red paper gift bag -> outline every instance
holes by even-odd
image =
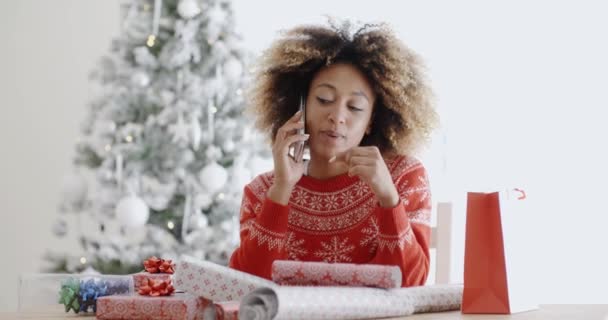
[[[467,200],[466,232],[465,241],[464,287],[462,305],[462,313],[469,313],[508,314],[538,308],[531,288],[535,284],[529,280],[535,275],[530,273],[535,269],[530,265],[535,263],[534,259],[530,259],[531,239],[529,222],[526,216],[534,213],[528,212],[526,193],[520,189],[511,189],[503,191],[490,193],[468,193]]]

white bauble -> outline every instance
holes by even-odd
[[[204,210],[206,210],[212,203],[212,198],[210,194],[206,193],[201,193],[197,195],[196,196],[194,200],[194,206],[197,211]]]
[[[180,0],[178,5],[177,10],[180,16],[185,19],[190,19],[196,16],[201,13],[201,10],[195,0]]]
[[[229,80],[234,81],[238,81],[241,77],[243,69],[242,63],[232,56],[224,65],[224,74]]]
[[[67,202],[71,204],[82,204],[86,199],[88,191],[87,183],[85,179],[81,174],[77,173],[73,173],[64,177],[63,184],[63,189],[62,193],[63,199]]]
[[[220,190],[226,183],[228,179],[228,174],[227,170],[216,162],[212,162],[204,167],[201,171],[199,175],[200,181],[203,186],[209,191],[213,193]]]
[[[223,149],[226,153],[230,153],[230,152],[234,151],[235,147],[235,144],[233,140],[231,139],[229,139],[225,141],[222,147],[223,147]]]
[[[140,70],[141,71],[137,71],[132,75],[131,79],[132,83],[136,85],[141,87],[145,87],[149,85],[150,81],[150,78],[148,74],[144,71]]]
[[[147,222],[149,217],[149,209],[145,202],[140,198],[136,196],[131,195],[123,198],[119,201],[116,207],[116,211],[115,211],[117,220],[123,225],[129,227],[140,227],[144,226]]]

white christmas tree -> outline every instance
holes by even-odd
[[[229,0],[134,0],[123,4],[123,24],[121,34],[113,41],[110,54],[104,57],[91,77],[99,87],[100,95],[91,102],[89,114],[83,125],[83,136],[77,147],[75,166],[78,170],[68,179],[61,208],[63,213],[52,231],[60,237],[74,231],[82,246],[82,253],[48,252],[47,259],[55,271],[79,271],[87,267],[106,273],[125,273],[139,270],[144,259],[152,255],[173,259],[183,253],[225,264],[238,241],[238,214],[244,185],[256,174],[271,168],[272,164],[266,146],[243,113],[244,103],[243,94],[251,69],[248,63],[251,59],[234,30],[233,12]],[[74,224],[68,224],[69,214],[75,214]]]

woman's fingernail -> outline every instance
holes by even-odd
[[[331,163],[335,161],[336,157],[337,156],[332,156],[334,157],[330,158],[328,162]]]

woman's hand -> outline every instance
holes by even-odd
[[[329,160],[330,163],[335,162],[342,164],[348,169],[349,176],[357,176],[363,181],[368,184],[376,196],[379,202],[381,207],[394,208],[400,201],[399,195],[395,186],[388,168],[378,148],[374,146],[366,146],[364,147],[355,147],[334,157]]]
[[[304,123],[301,121],[302,117],[301,112],[297,112],[294,116],[287,121],[283,126],[278,129],[272,149],[274,165],[274,184],[269,190],[268,195],[272,200],[278,203],[286,205],[287,204],[293,188],[303,175],[305,168],[305,163],[301,160],[297,162],[294,158],[289,155],[289,148],[293,143],[306,141],[310,136],[307,134],[298,134],[296,130],[304,128]]]

